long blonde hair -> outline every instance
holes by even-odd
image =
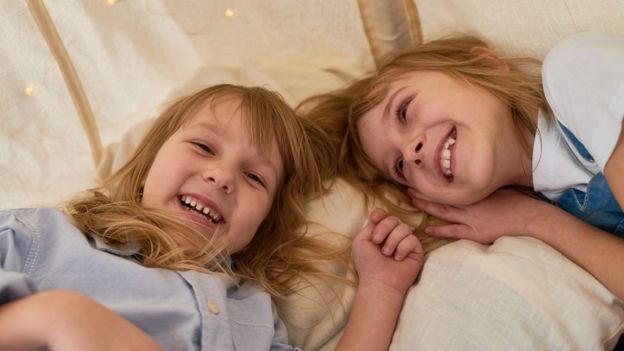
[[[519,134],[528,133],[535,134],[536,124],[532,117],[535,108],[548,109],[543,93],[539,71],[540,62],[529,58],[514,58],[504,59],[506,69],[502,69],[493,58],[473,48],[489,48],[485,42],[471,35],[432,41],[423,44],[391,59],[371,75],[351,83],[348,87],[334,92],[313,97],[304,101],[297,109],[305,117],[318,124],[330,142],[325,153],[332,159],[322,164],[330,170],[323,170],[325,175],[342,177],[372,197],[379,199],[396,214],[406,219],[409,213],[404,206],[396,206],[396,199],[404,203],[410,202],[401,186],[388,181],[365,154],[358,133],[358,122],[363,115],[381,102],[387,93],[389,84],[410,72],[428,70],[446,73],[467,83],[485,88],[510,107],[513,121]],[[419,233],[424,244],[437,245],[434,240]],[[530,144],[522,145],[527,154],[530,149]],[[424,221],[421,228],[428,223]]]
[[[327,252],[324,243],[303,235],[305,219],[303,204],[310,195],[321,192],[321,179],[307,130],[310,124],[300,119],[278,94],[259,87],[243,87],[231,85],[217,85],[179,99],[162,112],[127,163],[99,185],[69,202],[66,209],[78,228],[87,233],[99,236],[113,244],[139,243],[141,247],[142,265],[177,270],[194,270],[224,273],[256,281],[275,297],[282,297],[291,292],[294,280],[305,273],[322,274],[313,261],[336,258]],[[223,263],[224,238],[205,238],[189,225],[162,211],[141,207],[142,187],[156,155],[163,143],[174,133],[205,103],[219,103],[219,99],[233,96],[240,98],[242,111],[252,135],[252,142],[262,148],[275,141],[283,161],[285,178],[279,184],[271,209],[248,246],[232,256],[231,269]],[[192,252],[180,248],[170,237],[171,230],[183,234],[205,249]]]

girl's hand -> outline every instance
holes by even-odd
[[[154,340],[134,325],[119,315],[92,299],[82,294],[66,290],[53,290],[36,294],[2,305],[0,312],[0,324],[3,328],[0,339],[0,345],[4,345],[8,349],[38,349],[37,345],[53,351],[58,350],[69,351],[89,350],[156,351],[161,349]]]
[[[352,246],[352,252],[356,268],[358,272],[361,284],[382,284],[403,294],[414,282],[423,265],[423,252],[421,244],[417,237],[413,235],[410,227],[400,222],[396,217],[388,215],[384,210],[377,208],[371,212],[368,223],[354,239]]]
[[[408,191],[414,205],[429,214],[452,223],[445,225],[428,226],[425,231],[428,235],[442,237],[469,239],[480,243],[487,244],[492,242],[501,236],[508,235],[526,235],[530,232],[528,226],[535,216],[539,216],[544,207],[551,205],[515,190],[507,189],[500,189],[484,199],[471,205],[457,207],[435,203],[415,198],[409,189]]]
[[[371,212],[368,223],[352,241],[352,254],[359,277],[359,282],[348,320],[338,344],[335,350],[388,350],[396,324],[407,290],[414,282],[423,265],[423,253],[420,241],[412,232],[410,228],[381,209],[376,209]]]

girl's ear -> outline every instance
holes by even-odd
[[[493,50],[487,47],[475,46],[469,51],[476,56],[484,58],[486,62],[488,62],[492,68],[499,69],[506,71],[509,71],[509,67],[507,63],[503,58],[499,57],[497,53]]]

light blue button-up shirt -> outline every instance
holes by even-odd
[[[138,251],[132,247],[112,247],[95,237],[86,236],[71,224],[62,212],[50,208],[0,211],[0,303],[6,303],[39,292],[54,289],[68,289],[84,293],[127,319],[150,335],[166,350],[294,350],[287,343],[287,333],[268,294],[255,284],[245,282],[238,287],[229,279],[221,276],[189,271],[182,272],[144,267],[131,258]]]

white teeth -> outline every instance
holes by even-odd
[[[450,146],[454,144],[456,140],[453,136],[449,136],[449,137],[445,142],[443,146],[443,149],[441,153],[440,165],[444,174],[449,176],[452,175],[451,168],[450,170],[451,165],[451,162],[452,154],[450,150]]]
[[[197,212],[201,213],[209,218],[214,224],[218,223],[222,220],[222,216],[218,214],[216,210],[212,209],[205,205],[200,203],[199,200],[193,198],[189,196],[182,196],[181,200],[187,207],[197,211]]]

